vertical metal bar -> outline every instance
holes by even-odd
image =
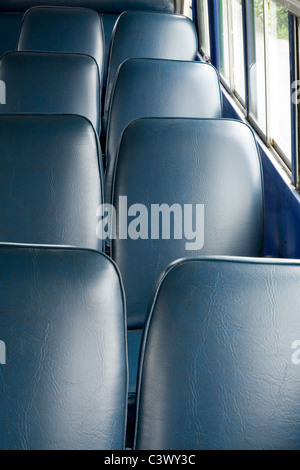
[[[271,78],[270,76],[269,59],[270,59],[269,52],[269,0],[264,0],[263,4],[264,6],[264,45],[265,51],[264,58],[265,80],[265,99],[266,121],[266,136],[268,146],[271,142],[271,105],[270,86],[269,86]]]
[[[300,124],[299,120],[300,114],[300,105],[295,98],[294,94],[298,89],[292,88],[293,84],[300,79],[299,56],[299,39],[298,20],[293,15],[289,14],[289,34],[290,50],[291,90],[291,117],[292,127],[291,131],[292,145],[292,181],[298,190],[300,189],[299,161],[300,153],[299,145],[300,143]]]
[[[220,0],[208,0],[209,18],[209,30],[210,34],[211,54],[211,62],[219,71],[220,63],[218,50],[220,42],[219,39],[219,28],[218,7],[217,2]]]

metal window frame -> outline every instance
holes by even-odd
[[[269,147],[272,143],[271,130],[271,91],[268,85],[270,82],[270,59],[269,36],[268,32],[269,20],[269,0],[263,0],[263,5],[264,17],[263,21],[264,25],[264,65],[265,87],[265,105],[266,127],[266,138],[267,144]]]
[[[296,157],[295,137],[296,121],[292,103],[291,106],[291,159],[288,158],[285,153],[277,142],[274,136],[272,136],[272,125],[271,100],[270,89],[267,84],[270,80],[270,71],[269,62],[270,58],[269,51],[269,40],[267,36],[266,41],[266,65],[267,65],[265,78],[266,77],[266,98],[266,110],[267,140],[267,145],[273,148],[283,161],[287,167],[292,173],[292,181],[294,184],[294,172],[293,167],[295,166],[297,158]],[[296,52],[294,40],[294,26],[293,21],[294,17],[290,12],[288,16],[289,36],[289,49],[290,71],[290,90],[292,90],[292,84],[294,80],[293,78],[295,74],[295,56]],[[266,6],[270,4],[270,0],[263,1],[266,5]],[[269,22],[266,22],[265,29],[267,28]],[[292,102],[292,92],[291,94],[291,104]],[[277,3],[276,0],[271,0]]]
[[[300,190],[300,103],[293,103],[292,99],[293,91],[292,86],[294,82],[300,80],[300,19],[290,14],[289,16],[290,28],[290,52],[291,74],[291,98],[292,138],[292,181],[298,191]]]
[[[290,161],[272,136],[271,117],[271,101],[270,88],[268,85],[270,77],[269,59],[270,61],[268,29],[269,13],[268,9],[270,0],[263,0],[264,10],[264,53],[265,91],[266,121],[266,132],[262,129],[254,117],[250,112],[250,98],[251,94],[250,85],[250,66],[255,58],[255,51],[253,48],[253,33],[250,22],[250,12],[249,8],[253,7],[253,0],[242,0],[243,34],[244,56],[245,94],[244,100],[234,88],[233,65],[233,51],[232,46],[231,29],[228,36],[229,44],[229,57],[230,83],[223,77],[221,71],[221,60],[219,47],[216,45],[220,44],[220,23],[219,0],[208,0],[209,31],[211,63],[216,67],[220,74],[221,82],[226,90],[245,111],[245,117],[261,139],[285,165],[290,173],[292,166],[292,182],[300,192],[300,103],[291,106],[292,120],[292,157]],[[296,80],[300,80],[300,3],[295,1],[281,0],[272,0],[282,5],[290,11],[289,18],[290,69],[291,73],[291,96],[292,94],[292,83]],[[227,16],[229,30],[232,23],[232,14],[231,1],[227,1]],[[197,9],[196,0],[193,0],[195,6],[194,13],[197,14]],[[296,5],[299,18],[295,17],[295,5]],[[197,18],[195,15],[195,21],[197,24]]]
[[[220,54],[215,51],[213,52],[211,47],[211,55],[215,58],[213,63],[219,71],[221,82],[224,87],[229,94],[234,97],[239,106],[241,106],[244,110],[247,109],[247,79],[244,73],[245,83],[245,96],[241,96],[235,87],[234,78],[234,63],[233,40],[233,18],[232,1],[228,0],[226,2],[226,12],[228,27],[229,29],[227,38],[228,42],[229,64],[229,80],[222,75],[221,68],[221,59]],[[218,4],[219,0],[211,0],[214,6],[213,10],[214,18],[213,26],[214,26],[216,42],[217,40],[220,45],[220,23],[222,20],[220,17],[219,5]],[[242,0],[242,12],[243,30],[243,34],[244,64],[245,64],[246,57],[245,50],[246,52],[244,29],[245,0]]]

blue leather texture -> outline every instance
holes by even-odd
[[[12,52],[4,55],[0,61],[0,79],[6,83],[6,105],[0,106],[0,114],[27,113],[62,114],[75,114],[83,116],[90,120],[98,132],[100,128],[100,79],[97,64],[93,58],[88,56],[77,54],[47,53],[37,52]]]
[[[142,372],[139,383],[136,449],[195,450],[298,450],[300,446],[300,382],[299,365],[295,365],[293,357],[296,353],[294,347],[300,331],[299,294],[300,262],[290,260],[219,258],[195,259],[179,261],[167,269],[160,280],[151,306],[144,339],[141,366]]]
[[[6,365],[0,365],[0,450],[118,450],[124,447],[127,383],[124,301],[120,276],[112,261],[101,253],[76,249],[11,246],[0,246],[0,294],[1,298],[0,339],[6,343]]]
[[[127,208],[136,203],[145,205],[148,210],[150,227],[151,205],[193,204],[195,209],[195,204],[204,204],[204,246],[199,250],[187,251],[186,246],[187,239],[174,239],[174,220],[171,221],[171,239],[136,239],[118,239],[119,226],[116,227],[117,238],[111,241],[111,255],[120,269],[126,292],[129,354],[130,362],[130,390],[134,391],[135,372],[137,367],[139,346],[139,333],[143,327],[152,290],[158,277],[168,264],[179,258],[207,255],[258,256],[263,255],[264,229],[264,210],[262,174],[260,158],[253,133],[248,126],[240,122],[228,120],[174,119],[141,119],[132,123],[126,128],[121,141],[115,175],[113,202],[118,218],[120,213],[119,196],[127,196]],[[128,224],[132,221],[132,217],[128,217]]]
[[[5,11],[20,11],[24,12],[30,8],[37,6],[60,6],[83,7],[89,8],[104,13],[122,13],[123,11],[130,10],[160,11],[170,13],[174,13],[175,9],[175,0],[96,0],[64,0],[62,6],[62,2],[57,0],[0,0],[0,10]]]
[[[143,326],[151,291],[162,270],[171,262],[184,256],[215,255],[242,256],[261,256],[263,252],[264,228],[263,189],[261,163],[254,135],[248,126],[240,122],[231,120],[171,119],[141,119],[130,124],[125,130],[120,146],[115,175],[113,202],[118,217],[120,196],[127,196],[127,206],[143,203],[151,214],[151,205],[164,203],[170,206],[174,204],[203,204],[205,212],[204,219],[204,246],[199,250],[186,250],[187,238],[177,239],[122,239],[117,237],[111,241],[111,254],[122,274],[127,300],[128,326],[135,329]],[[171,234],[175,231],[171,220]]]
[[[90,122],[80,116],[64,115],[2,115],[0,121],[0,242],[39,244],[70,245],[102,251],[103,246],[96,234],[96,209],[103,202],[102,189],[103,172],[101,165],[102,158],[96,134]]]
[[[122,133],[128,124],[137,118],[160,117],[221,118],[222,108],[219,79],[217,72],[211,65],[205,63],[151,59],[129,59],[123,63],[118,72],[112,99],[108,123],[106,149],[107,164],[105,180],[105,199],[108,203],[111,199],[111,189],[118,146]]]
[[[112,35],[106,88],[106,92],[104,114],[104,129],[106,126],[106,122],[108,114],[114,82],[119,67],[126,59],[133,58],[154,58],[191,61],[196,59],[198,48],[198,41],[196,29],[194,23],[186,16],[146,12],[139,12],[127,11],[120,16],[116,24]]]
[[[22,21],[23,15],[22,13],[4,13],[0,11],[0,58],[5,52],[16,50],[17,46],[18,38],[20,27]]]
[[[83,54],[88,55],[94,58],[98,64],[100,77],[102,78],[104,65],[104,37],[102,19],[95,11],[84,8],[50,7],[34,7],[25,13],[21,28],[17,50],[23,51],[57,52]]]

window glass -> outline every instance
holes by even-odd
[[[289,28],[288,11],[282,6],[272,0],[269,5],[269,81],[268,85],[270,88],[270,115],[271,137],[291,161],[291,106],[290,83],[290,61],[289,38]]]
[[[267,143],[273,145],[276,150],[290,161],[292,160],[291,106],[291,83],[289,29],[289,12],[283,4],[274,0],[216,0],[217,12],[216,50],[219,61],[219,72],[223,82],[233,95],[237,96],[242,104],[245,104],[246,96],[245,66],[248,66],[247,77],[249,87],[247,101],[248,118]],[[209,35],[208,0],[197,0],[198,15],[199,42],[202,53],[208,55],[213,44],[209,44]],[[244,32],[244,12],[247,28]],[[246,61],[245,50],[248,56]],[[246,38],[247,48],[244,43]]]
[[[247,2],[247,6],[249,33],[248,39],[249,57],[249,66],[248,75],[250,91],[249,92],[249,108],[250,114],[258,124],[262,130],[266,135],[266,115],[265,68],[265,50],[264,27],[264,4],[263,0],[255,0],[253,1]]]
[[[209,26],[208,5],[207,0],[198,0],[197,3],[198,21],[199,39],[200,49],[205,59],[210,59],[210,45],[209,30]]]

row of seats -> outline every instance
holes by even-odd
[[[152,205],[159,204],[205,204],[204,246],[186,252],[186,243],[191,241],[184,237],[180,240],[115,238],[111,242],[110,255],[120,269],[126,291],[131,400],[134,407],[139,351],[148,303],[153,286],[161,271],[173,260],[189,255],[208,254],[239,256],[259,256],[263,255],[264,227],[263,190],[261,164],[254,137],[249,127],[239,122],[228,120],[176,119],[138,119],[127,127],[121,140],[115,174],[113,204],[116,210],[116,222],[125,211],[120,202],[126,194],[128,208],[137,202],[144,205],[150,215]],[[69,245],[103,251],[104,236],[101,240],[96,233],[96,211],[102,199],[98,141],[92,125],[84,118],[77,116],[9,116],[0,116],[0,171],[2,183],[0,189],[0,207],[1,213],[0,232],[1,242]],[[174,222],[170,216],[170,234],[174,232]],[[186,159],[187,141],[189,146],[189,153]]]
[[[0,61],[0,78],[7,86],[6,107],[0,107],[0,113],[66,113],[82,115],[91,121],[100,136],[105,149],[106,165],[105,199],[109,204],[117,148],[123,129],[135,118],[152,116],[221,117],[221,102],[217,92],[218,80],[216,71],[210,65],[190,62],[176,64],[174,59],[192,61],[196,58],[198,45],[195,26],[188,18],[177,15],[131,11],[123,13],[117,21],[111,41],[106,92],[103,96],[104,42],[101,22],[97,12],[81,8],[36,7],[31,9],[24,15],[17,46],[18,52],[7,52]],[[106,100],[102,112],[101,97]],[[146,62],[142,57],[157,58]],[[184,85],[189,80],[189,86]],[[156,59],[170,59],[165,61]]]
[[[140,363],[135,449],[153,450],[232,449],[299,450],[299,398],[300,382],[299,375],[300,349],[295,347],[295,336],[300,327],[299,308],[299,261],[209,257],[184,260],[172,264],[161,276],[150,304]],[[88,250],[48,247],[11,246],[2,244],[0,248],[1,302],[0,330],[6,342],[6,365],[0,367],[0,449],[96,449],[115,450],[124,448],[127,392],[125,303],[121,279],[114,263],[103,254]]]
[[[105,99],[103,113],[101,105],[95,98],[94,103],[97,107],[97,114],[103,116],[104,130],[106,131],[112,93],[119,66],[128,58],[154,58],[186,60],[195,60],[198,47],[196,31],[193,22],[184,16],[149,12],[125,11],[117,21],[112,36],[108,64],[107,81],[105,78],[106,92],[102,94]],[[46,52],[88,55],[91,69],[93,61],[97,64],[99,73],[98,86],[102,92],[105,63],[105,40],[102,20],[96,12],[87,8],[47,7],[34,7],[25,13],[20,29],[16,50],[20,52]],[[29,61],[28,71],[34,74],[35,70],[30,70],[30,61],[35,60],[37,69],[44,69],[45,57],[41,55],[27,56],[21,54],[17,60],[14,53],[14,59],[6,58],[5,63],[12,60]],[[60,75],[64,72],[63,64],[55,64],[59,75],[57,79],[74,86],[76,82],[76,76],[73,68],[66,67],[70,75],[66,77]],[[47,79],[48,71],[51,80],[53,67],[51,61],[41,77],[36,77],[36,83],[26,83],[27,87],[34,86],[48,87]],[[14,82],[14,78],[5,73],[5,65],[1,65],[4,69],[4,74],[2,78],[10,89],[15,89],[19,86]],[[36,99],[30,103],[22,103],[26,107],[25,112],[35,111]],[[51,105],[57,107],[56,112],[65,110],[59,108],[59,99]],[[79,83],[77,90],[83,90],[83,96],[86,87]],[[13,107],[18,97],[9,99]],[[58,87],[57,83],[51,83],[52,88]],[[80,59],[73,57],[73,63]],[[95,124],[100,132],[99,123]],[[84,66],[79,63],[77,69]],[[92,116],[88,114],[89,119],[94,116],[95,110]],[[64,62],[70,59],[63,57]],[[85,111],[79,107],[78,111]],[[19,109],[20,113],[25,109]],[[91,82],[93,77],[91,72]]]
[[[156,59],[129,59],[120,67],[115,87],[110,110],[107,134],[106,151],[105,200],[110,204],[113,174],[120,138],[126,126],[135,119],[146,117],[171,117],[220,118],[222,110],[219,81],[216,70],[208,64],[197,62],[172,61]],[[0,79],[6,84],[7,90],[6,105],[0,106],[0,114],[24,113],[75,114],[83,116],[90,120],[99,133],[101,126],[101,118],[98,111],[100,89],[97,68],[92,59],[83,55],[47,53],[24,53],[12,52],[0,58]]]
[[[75,130],[74,118],[71,126],[66,115],[59,120],[31,116],[14,122],[14,134],[20,136],[19,126],[31,127],[25,147],[32,157],[32,139],[36,133],[41,136],[40,146],[46,145],[48,158],[43,158],[43,166],[36,165],[33,158],[31,165],[21,163],[19,171],[27,177],[22,179],[24,187],[18,187],[18,193],[29,192],[33,200],[37,199],[46,207],[47,217],[35,235],[31,229],[36,223],[36,204],[30,204],[19,217],[24,220],[24,232],[20,234],[22,223],[14,224],[4,231],[2,240],[8,242],[65,244],[96,249],[104,248],[94,232],[96,208],[103,202],[118,204],[118,195],[125,194],[134,200],[142,202],[145,197],[122,187],[125,172],[116,188],[113,201],[113,183],[120,139],[127,125],[136,119],[149,117],[222,118],[222,105],[219,80],[216,70],[210,65],[193,61],[197,54],[197,37],[194,25],[188,18],[168,14],[130,11],[122,14],[116,24],[111,43],[103,120],[105,125],[106,155],[106,170],[104,179],[101,161],[98,170],[95,155],[101,160],[93,133],[89,131],[89,145],[83,150],[91,152],[85,163],[90,172],[84,171],[71,181],[70,190],[78,191],[75,197],[63,199],[62,194],[79,167],[72,165],[72,152],[65,156],[59,156],[61,145],[57,146],[56,128],[61,125],[60,138],[71,127],[74,131],[68,135],[69,148],[80,143]],[[6,105],[0,108],[2,114],[38,113],[77,114],[86,117],[100,135],[102,122],[100,109],[103,68],[103,51],[99,15],[88,9],[37,7],[26,12],[21,27],[17,52],[6,53],[0,61],[0,77],[7,85]],[[145,269],[139,283],[131,283],[141,256],[135,253],[136,262],[132,269],[128,264],[130,258],[123,255],[117,244],[108,251],[122,271],[127,290],[131,383],[130,387],[132,410],[135,405],[136,378],[141,338],[148,299],[155,279],[168,262],[185,254],[184,245],[160,257],[153,270],[151,259],[154,254],[149,251],[148,262],[151,269]],[[72,167],[65,178],[61,164],[55,171],[55,162],[50,160],[53,151],[65,166]],[[7,208],[7,202],[16,191],[16,187],[9,185],[12,190],[4,189],[3,206]],[[143,154],[145,144],[151,147],[154,136],[144,142],[133,158]],[[13,174],[10,157],[4,160],[5,174]],[[94,173],[87,193],[81,198],[81,190],[87,183],[90,173]],[[192,165],[180,176],[188,182]],[[132,165],[132,178],[144,183]],[[86,134],[89,124],[78,121]],[[49,172],[52,176],[50,186],[43,183],[49,179]],[[10,212],[6,212],[7,216],[3,221],[6,227]],[[37,197],[42,185],[43,198]],[[9,145],[6,140],[3,144],[9,150]],[[55,179],[56,171],[59,171],[59,178]],[[33,184],[33,180],[38,180],[41,184]],[[36,141],[36,151],[41,152]],[[22,143],[18,137],[16,146]],[[229,248],[226,254],[234,254]]]
[[[9,230],[4,228],[3,241],[30,243],[63,243],[83,247],[102,248],[102,244],[95,235],[94,224],[95,204],[103,203],[102,186],[105,187],[105,202],[111,202],[111,189],[118,145],[121,135],[127,124],[136,118],[150,116],[221,117],[221,105],[219,85],[216,71],[206,64],[173,62],[160,60],[156,58],[195,60],[197,52],[197,37],[194,24],[185,17],[153,12],[124,12],[117,21],[112,36],[106,85],[107,93],[103,91],[105,71],[103,48],[104,41],[101,20],[95,12],[81,8],[70,8],[36,7],[27,11],[22,21],[17,47],[18,51],[6,53],[0,61],[0,78],[7,86],[6,106],[0,109],[5,115],[16,113],[78,114],[89,119],[106,146],[106,175],[104,184],[102,161],[96,169],[94,137],[90,131],[89,142],[92,164],[87,160],[87,167],[93,175],[88,193],[77,204],[81,196],[80,190],[88,182],[89,173],[79,174],[70,185],[78,192],[74,198],[61,199],[61,195],[78,169],[74,164],[67,177],[60,178],[64,175],[61,167],[55,171],[55,162],[51,160],[51,152],[55,150],[59,159],[61,146],[55,147],[57,126],[63,125],[62,135],[70,125],[66,116],[55,123],[55,119],[25,116],[18,123],[14,122],[16,136],[20,136],[19,126],[32,127],[28,137],[33,137],[37,132],[41,137],[41,145],[47,146],[49,156],[39,169],[31,159],[34,169],[27,164],[18,170],[27,177],[22,179],[24,186],[18,188],[18,194],[29,193],[31,200],[39,200],[46,207],[47,217],[35,235],[31,229],[36,223],[36,204],[31,204],[23,212],[24,230],[20,236],[19,224],[9,224]],[[133,364],[131,364],[133,407],[135,402],[136,377],[141,333],[141,329],[133,333]],[[156,60],[135,59],[125,67],[118,81],[119,67],[129,57],[155,57]],[[79,144],[80,140],[73,131],[67,140]],[[7,175],[12,174],[11,161],[4,160]],[[72,165],[71,153],[61,159],[67,165]],[[10,195],[5,188],[3,202],[5,208]],[[32,155],[30,139],[25,145],[26,151]],[[48,179],[48,172],[52,174],[51,186],[43,184]],[[80,122],[79,126],[87,133],[87,123]],[[136,102],[136,90],[140,90],[140,101]],[[185,83],[190,78],[193,86],[186,87]],[[72,205],[76,206],[77,217],[75,220]],[[165,83],[169,93],[162,87],[160,83]],[[135,84],[130,78],[135,73]],[[3,226],[9,219],[8,211]],[[186,73],[180,71],[185,64]],[[101,112],[101,99],[105,104]],[[153,82],[146,80],[153,76]]]

